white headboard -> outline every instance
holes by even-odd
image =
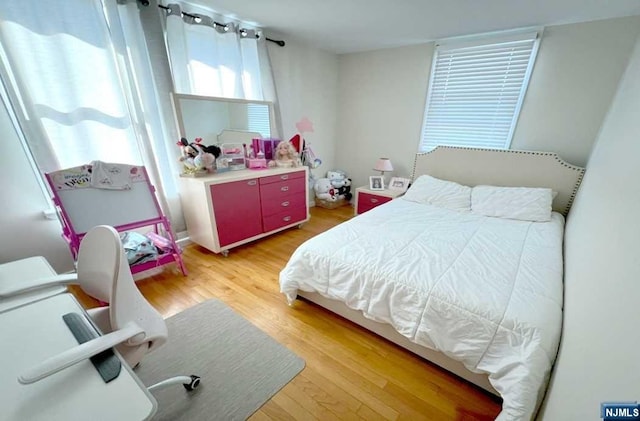
[[[440,146],[429,152],[416,154],[412,180],[423,174],[427,174],[437,178],[453,181],[467,186],[490,185],[513,187],[547,187],[558,193],[553,202],[553,210],[566,216],[570,208],[585,171],[584,168],[572,165],[559,158],[557,153],[528,151],[483,149],[456,147]]]

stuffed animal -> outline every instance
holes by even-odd
[[[186,138],[182,138],[177,144],[181,149],[181,156],[178,160],[183,163],[185,172],[194,172],[203,171],[212,172],[215,167],[215,161],[221,152],[220,148],[214,145],[208,146],[202,144],[202,138],[196,138],[194,143],[189,143]]]
[[[277,146],[273,153],[274,160],[269,162],[269,167],[297,167],[301,165],[301,161],[298,153],[291,143],[287,141],[281,141]]]
[[[351,180],[346,177],[346,173],[341,170],[333,170],[327,172],[327,177],[330,181],[331,185],[338,191],[337,195],[339,199],[345,198],[349,202],[352,198],[351,189]]]
[[[216,157],[214,154],[206,152],[197,145],[193,146],[197,149],[198,153],[193,159],[193,162],[196,168],[206,169],[208,172],[212,172],[215,167]]]
[[[333,187],[338,188],[343,187],[346,183],[346,174],[344,171],[338,170],[327,171],[327,178],[329,178]]]
[[[352,200],[351,185],[351,179],[349,178],[345,178],[344,181],[343,185],[337,189],[338,191],[338,198],[343,198],[348,201]]]
[[[338,200],[337,190],[331,184],[330,180],[327,178],[321,178],[315,181],[314,188],[315,194],[318,199],[327,200],[325,201],[333,202]]]

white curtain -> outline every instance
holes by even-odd
[[[40,171],[45,172],[85,164],[93,160],[143,165],[147,167],[165,212],[170,216],[179,211],[178,194],[172,165],[174,142],[168,140],[165,127],[157,112],[157,93],[154,86],[151,67],[135,2],[117,5],[115,0],[67,0],[63,2],[43,2],[36,0],[22,0],[0,9],[1,77],[16,116]]]
[[[179,172],[179,165],[175,157],[178,152],[175,137],[159,113],[160,95],[156,87],[153,68],[140,19],[140,12],[135,1],[119,4],[112,0],[105,0],[105,10],[109,19],[113,42],[121,58],[121,73],[126,75],[125,79],[129,82],[131,113],[139,141],[140,150],[146,167],[151,176],[165,211],[174,222],[174,228],[182,227],[182,213],[176,177]]]
[[[43,2],[35,0],[22,0],[0,8],[0,43],[3,49],[2,77],[35,159],[42,172],[88,163],[93,159],[142,165],[142,158],[130,117],[128,105],[101,5],[99,1],[71,0],[60,2]]]
[[[264,47],[264,38],[257,39],[254,35],[260,31],[241,22],[231,21],[224,17],[192,5],[178,4],[170,4],[167,12],[166,27],[166,40],[176,92],[181,93],[252,100],[275,100],[266,96],[263,87],[263,80],[272,85],[270,66],[265,66],[259,50]],[[225,24],[217,26],[214,22]]]

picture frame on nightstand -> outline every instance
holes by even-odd
[[[370,176],[369,179],[369,189],[375,191],[382,191],[385,189],[384,182],[384,177],[382,176]]]
[[[409,186],[410,180],[411,179],[406,178],[396,177],[392,177],[389,183],[388,187],[390,190],[401,191],[403,192],[407,190]]]

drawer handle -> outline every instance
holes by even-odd
[[[286,202],[282,202],[281,205],[281,206],[285,207],[289,206],[290,202],[288,201],[284,201]]]
[[[257,180],[251,180],[247,182],[248,185],[253,186],[257,184]]]
[[[289,190],[289,186],[283,186],[282,188],[281,186],[281,191],[287,191]]]
[[[371,203],[377,203],[380,201],[377,199],[372,199],[374,198],[370,199]]]
[[[283,218],[283,221],[288,222],[292,219],[291,216],[287,216]]]
[[[283,180],[287,180],[288,179],[288,175],[281,175],[281,177],[279,177]]]

